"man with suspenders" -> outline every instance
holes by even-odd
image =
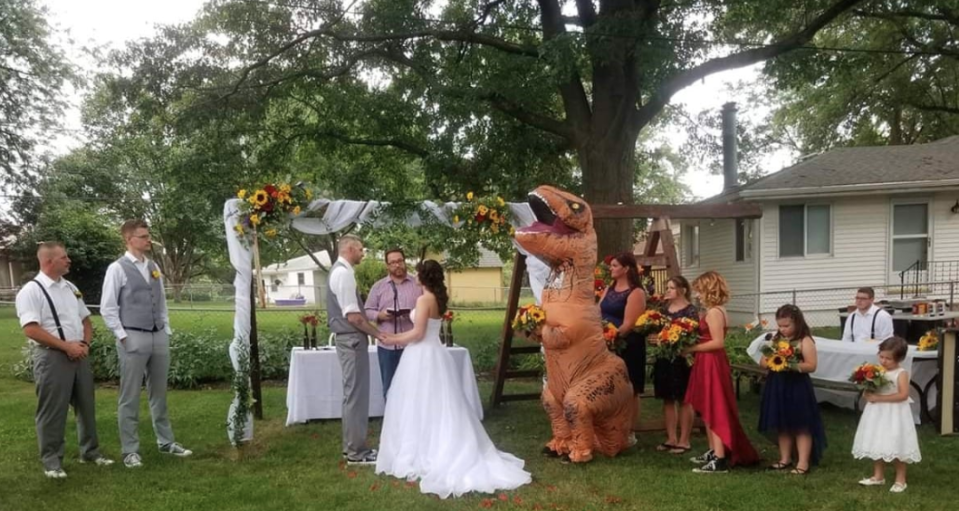
[[[871,339],[882,341],[894,335],[893,322],[891,315],[884,310],[874,305],[874,299],[875,293],[873,288],[865,287],[857,290],[856,299],[856,310],[850,313],[843,332],[842,340],[846,342],[862,342]]]
[[[93,375],[88,357],[93,334],[90,313],[78,289],[63,277],[69,272],[70,260],[63,245],[57,242],[40,243],[37,254],[40,266],[36,278],[24,285],[16,296],[16,309],[21,326],[25,334],[32,342],[33,373],[37,389],[38,403],[35,419],[40,455],[45,475],[49,478],[60,479],[68,477],[62,466],[65,449],[65,429],[69,406],[73,405],[77,421],[81,463],[87,462],[106,467],[114,462],[100,455],[96,425]]]

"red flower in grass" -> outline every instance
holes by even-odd
[[[502,493],[498,495],[498,499],[505,502],[509,500],[509,496],[504,493]]]
[[[494,503],[494,501],[490,499],[486,498],[487,499],[483,499],[480,503],[480,507],[485,508],[487,509],[492,507]]]

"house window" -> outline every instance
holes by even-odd
[[[700,259],[700,247],[699,224],[687,224],[682,227],[681,241],[684,248],[685,264],[688,267],[698,266]]]
[[[920,269],[924,269],[928,258],[929,235],[928,204],[921,203],[919,204],[894,204],[893,209],[893,224],[892,233],[893,255],[893,271],[901,272],[911,267],[918,262]]]
[[[829,254],[831,250],[831,205],[784,205],[779,207],[779,257],[799,257],[816,254]]]
[[[300,285],[305,285],[305,273],[299,272],[301,273],[297,273],[297,284]]]
[[[270,288],[272,293],[274,293],[278,292],[278,288],[281,282],[280,280],[276,279],[274,279],[271,284]]]
[[[745,219],[737,219],[735,222],[735,248],[736,252],[735,257],[737,262],[752,261],[753,233],[753,221]]]

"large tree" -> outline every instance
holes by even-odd
[[[61,95],[61,87],[74,75],[61,52],[52,40],[52,32],[46,21],[46,11],[34,0],[0,0],[0,177],[5,181],[27,177],[36,160],[35,147],[39,138],[47,136],[46,130],[53,126],[64,104]]]
[[[848,23],[829,27],[819,33],[817,43],[837,50],[809,55],[802,51],[766,65],[782,107],[777,110],[776,123],[783,137],[792,140],[805,152],[816,152],[843,145],[872,145],[921,143],[959,134],[959,0],[875,0],[854,10]]]
[[[561,166],[565,157],[575,161],[583,195],[593,203],[632,203],[637,138],[659,115],[675,93],[710,74],[771,59],[807,45],[820,30],[846,15],[862,0],[678,0],[609,0],[589,1],[451,0],[435,13],[434,2],[411,0],[350,1],[348,8],[327,0],[270,3],[212,0],[201,23],[212,35],[205,39],[240,63],[231,84],[214,84],[210,89],[228,104],[299,95],[318,118],[304,136],[344,143],[384,146],[419,158],[429,183],[442,183],[446,174],[460,172],[487,186],[496,173],[471,173],[479,164],[498,159],[505,165],[525,164],[537,179],[521,183],[525,189],[548,178],[551,165]],[[628,221],[599,222],[600,254],[630,246],[632,230]]]

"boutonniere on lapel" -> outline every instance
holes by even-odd
[[[161,274],[159,270],[158,269],[154,269],[151,273],[151,275],[154,280],[158,280],[161,276]]]
[[[77,299],[82,299],[83,297],[82,293],[78,290],[74,290],[74,294]]]

